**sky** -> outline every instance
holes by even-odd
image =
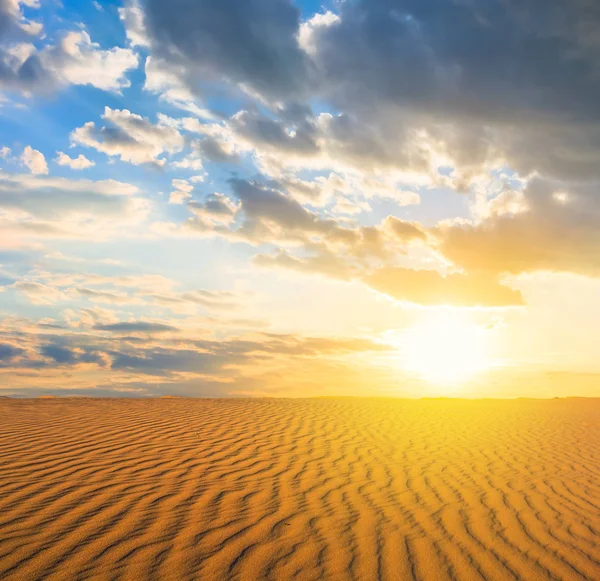
[[[355,395],[413,397],[556,397],[600,395],[600,5],[594,0],[333,0],[324,2],[277,0],[114,0],[0,0],[0,396],[76,395],[117,396],[280,397]]]

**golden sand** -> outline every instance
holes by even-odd
[[[600,400],[501,401],[336,399],[290,400],[106,400],[93,399],[1,400],[0,405],[0,578],[4,580],[251,580],[472,580],[600,580]]]

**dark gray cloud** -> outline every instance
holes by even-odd
[[[45,345],[40,350],[42,355],[49,357],[59,364],[68,364],[73,363],[77,360],[77,356],[75,352],[69,348],[57,345]]]
[[[118,333],[140,332],[145,333],[156,333],[177,331],[178,329],[173,326],[159,323],[143,322],[123,322],[111,324],[97,325],[94,328],[101,331],[108,331]]]
[[[15,4],[9,0],[0,0],[0,40],[10,31],[13,26],[15,18],[14,11],[11,7]]]
[[[25,352],[21,349],[10,344],[0,343],[0,362],[5,363],[21,355],[21,354]]]
[[[281,118],[277,119],[268,117],[255,110],[251,111],[242,111],[233,116],[230,121],[231,128],[239,135],[247,139],[256,146],[285,152],[305,155],[318,153],[319,149],[316,140],[318,135],[314,116],[306,112],[299,121],[296,116],[291,116],[284,111],[279,111]],[[294,127],[293,135],[288,131],[288,127]]]
[[[177,349],[147,349],[134,353],[117,353],[113,355],[112,369],[136,371],[151,375],[166,375],[176,372],[191,372],[209,374],[220,372],[225,364],[239,363],[244,357],[234,358],[211,353],[201,353],[195,350]]]
[[[269,187],[260,181],[251,181],[234,178],[229,181],[234,199],[218,194],[210,196],[204,203],[191,202],[188,206],[197,217],[187,223],[190,228],[256,244],[281,240],[306,241],[311,234],[331,238],[352,239],[357,235],[352,230],[341,228],[335,220],[322,217],[306,208],[295,199],[276,189]],[[239,217],[239,221],[234,224],[233,220]]]
[[[191,88],[197,89],[204,83],[216,80],[242,84],[259,93],[275,99],[286,98],[292,95],[305,92],[308,74],[308,60],[298,44],[296,37],[299,29],[300,15],[298,8],[288,0],[172,0],[167,3],[161,0],[143,0],[141,4],[145,13],[145,32],[148,37],[153,53],[174,67],[183,65],[185,69],[185,80]]]
[[[558,177],[599,176],[600,51],[600,8],[593,0],[534,0],[501,2],[428,0],[357,0],[340,4],[339,16],[326,25],[310,26],[308,53],[294,62],[311,62],[313,84],[281,47],[281,37],[264,31],[287,31],[292,53],[297,54],[298,17],[289,2],[195,2],[180,0],[173,6],[154,0],[144,4],[158,53],[177,48],[189,74],[208,67],[217,79],[243,83],[269,95],[288,85],[272,69],[279,66],[297,78],[303,89],[287,93],[288,105],[273,109],[277,118],[262,115],[254,110],[241,112],[229,122],[233,130],[260,149],[302,156],[322,154],[364,168],[385,166],[426,171],[430,162],[427,146],[434,146],[470,174],[505,157],[517,170],[526,173],[536,170]],[[311,96],[323,99],[342,113],[316,124],[315,116],[296,99]],[[425,145],[414,138],[417,131],[424,131],[427,137]],[[270,59],[260,58],[267,46]]]
[[[572,177],[581,172],[599,177],[600,137],[597,129],[600,113],[600,44],[597,39],[600,28],[600,5],[592,0],[534,0],[501,2],[428,0],[359,0],[342,4],[338,20],[330,25],[315,28],[312,39],[314,58],[320,71],[320,90],[329,100],[368,126],[406,131],[422,129],[460,165],[475,166],[503,156],[517,169],[526,173],[536,170],[552,175]],[[397,139],[387,139],[391,146]]]
[[[248,221],[260,220],[274,223],[289,230],[297,230],[307,232],[326,232],[337,227],[336,221],[323,219],[308,210],[295,200],[276,190],[264,187],[259,184],[233,178],[230,182],[234,194],[240,201],[244,212]]]
[[[272,106],[269,116],[252,107],[233,116],[228,125],[241,138],[284,163],[287,155],[373,170],[383,168],[435,173],[435,153],[445,155],[458,169],[454,185],[465,190],[471,178],[492,165],[508,161],[515,170],[527,174],[536,170],[554,178],[600,178],[600,131],[598,123],[600,104],[600,10],[595,0],[457,1],[435,0],[357,0],[340,3],[337,16],[301,23],[298,11],[289,0],[215,2],[182,0],[167,5],[159,0],[146,0],[142,5],[153,53],[173,63],[173,75],[180,71],[195,86],[208,79],[240,85],[285,103]],[[337,114],[317,118],[306,104],[315,96]],[[228,156],[211,140],[205,142],[205,158],[227,162]]]
[[[600,27],[600,7],[591,0],[537,0],[493,2],[479,1],[451,2],[444,0],[359,0],[342,4],[339,21],[331,26],[318,28],[315,34],[316,56],[333,97],[353,104],[404,105],[427,112],[436,111],[445,116],[458,114],[490,120],[527,120],[532,111],[537,115],[564,113],[573,118],[597,118],[600,89],[596,73],[600,62],[600,47],[591,34]]]
[[[220,394],[227,395],[234,387],[247,385],[247,370],[261,369],[264,364],[286,369],[288,364],[297,361],[322,361],[328,357],[355,353],[384,351],[392,349],[389,345],[357,337],[316,337],[288,334],[254,333],[250,336],[219,339],[207,337],[202,333],[192,336],[180,334],[175,338],[163,335],[156,337],[146,333],[136,336],[108,335],[88,330],[63,328],[57,333],[45,328],[43,333],[0,327],[5,342],[0,343],[0,369],[14,391],[21,389],[48,389],[53,386],[51,382],[37,382],[39,378],[60,378],[58,392],[71,387],[69,379],[80,373],[86,374],[90,365],[96,366],[98,375],[97,387],[106,387],[110,381],[111,389],[139,389],[140,394],[151,392],[162,383],[175,388],[192,382],[198,390],[193,393]],[[121,329],[136,332],[140,325],[121,324],[98,326],[94,331]],[[23,349],[14,347],[17,342],[23,345]],[[223,384],[223,377],[229,380]],[[75,382],[74,388],[81,387]]]

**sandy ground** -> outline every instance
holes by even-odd
[[[0,405],[0,578],[4,580],[186,580],[341,579],[376,580],[472,580],[600,579],[600,400],[505,401],[324,399],[302,400],[106,400],[91,399],[1,400]]]

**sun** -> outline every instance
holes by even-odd
[[[459,384],[490,368],[491,364],[488,352],[488,334],[485,328],[472,322],[463,313],[442,311],[430,314],[425,319],[403,333],[399,348],[401,352],[402,368],[431,383],[448,386]]]

